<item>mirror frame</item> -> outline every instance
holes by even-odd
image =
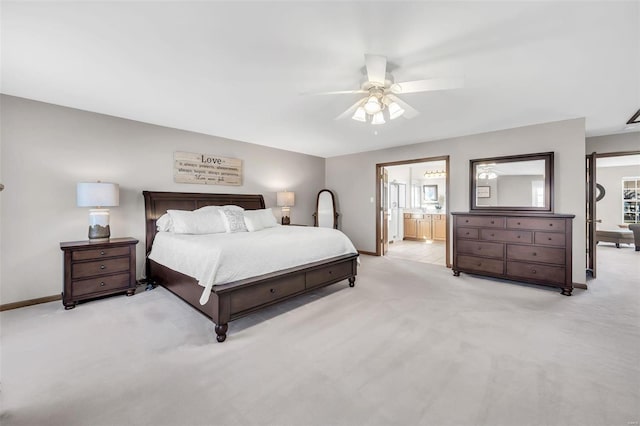
[[[470,211],[488,211],[503,212],[507,211],[528,212],[553,213],[554,205],[554,152],[546,152],[544,153],[538,153],[487,158],[470,160],[470,171],[469,175],[470,181]],[[475,165],[486,162],[499,163],[526,161],[532,160],[544,160],[545,164],[545,207],[515,206],[479,206],[476,204],[477,182],[475,171]]]
[[[323,192],[327,192],[331,195],[332,205],[334,215],[333,226],[334,229],[338,229],[338,220],[339,214],[336,210],[335,197],[332,191],[328,189],[323,189],[318,192],[316,203],[316,209],[313,214],[314,220],[314,227],[319,227],[318,216],[318,210],[320,197]]]

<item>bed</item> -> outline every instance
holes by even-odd
[[[350,287],[354,287],[357,273],[358,252],[332,256],[321,260],[289,267],[272,272],[228,282],[213,284],[207,298],[203,298],[203,288],[197,279],[149,259],[157,233],[156,220],[169,210],[195,210],[205,206],[237,205],[247,210],[265,209],[263,195],[165,192],[143,191],[145,205],[146,247],[146,277],[150,282],[164,287],[213,321],[217,341],[222,343],[226,340],[229,322],[263,308],[331,284],[347,280]]]

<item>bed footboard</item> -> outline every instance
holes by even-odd
[[[152,261],[150,263],[150,275],[153,280],[162,285],[215,322],[215,330],[217,341],[223,343],[226,339],[229,322],[268,306],[337,282],[348,280],[350,288],[354,286],[357,273],[357,264],[358,254],[348,254],[255,277],[230,283],[214,286],[209,301],[204,305],[198,304],[203,288],[192,278],[169,269]]]

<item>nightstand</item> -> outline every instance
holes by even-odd
[[[135,294],[136,278],[136,256],[135,247],[139,240],[132,238],[113,238],[108,241],[102,242],[77,241],[60,243],[60,247],[64,252],[64,283],[62,296],[63,304],[67,310],[74,308],[78,301],[113,294],[126,292],[127,296]]]

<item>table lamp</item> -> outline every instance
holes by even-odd
[[[294,206],[295,202],[295,196],[294,192],[285,191],[277,193],[277,206],[282,208],[282,225],[290,225],[290,216],[289,218],[290,207]]]
[[[108,241],[110,237],[109,214],[109,210],[103,207],[119,206],[119,185],[114,183],[94,182],[77,183],[77,207],[92,207],[89,211],[89,230],[88,235],[90,242]]]

